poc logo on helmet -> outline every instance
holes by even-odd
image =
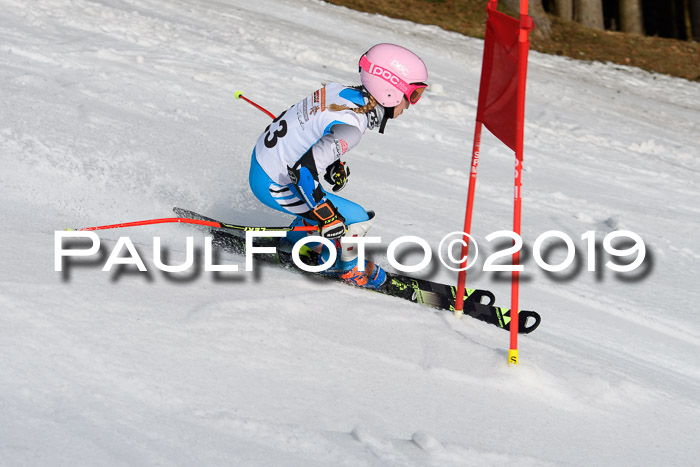
[[[395,59],[391,61],[391,66],[400,71],[405,76],[407,76],[411,73],[408,69]]]
[[[390,71],[376,65],[372,65],[369,72],[373,75],[381,76],[381,77],[395,85],[399,85],[400,79]]]

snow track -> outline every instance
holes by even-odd
[[[520,303],[543,314],[543,323],[535,333],[521,338],[521,365],[506,367],[508,334],[491,326],[277,268],[264,265],[256,273],[167,275],[153,267],[153,236],[160,236],[172,264],[183,260],[186,235],[202,243],[202,234],[187,227],[168,225],[99,233],[107,254],[121,235],[129,235],[146,261],[148,274],[129,268],[101,273],[105,256],[72,266],[64,274],[54,271],[54,230],[170,216],[174,204],[236,223],[280,224],[288,220],[260,205],[246,187],[252,144],[270,119],[232,97],[237,89],[277,113],[329,80],[357,84],[355,61],[371,44],[386,41],[406,45],[426,59],[431,84],[420,104],[389,125],[385,136],[369,133],[348,158],[353,175],[344,195],[378,212],[372,233],[388,242],[402,235],[420,235],[435,247],[444,235],[461,227],[483,43],[435,28],[360,13],[314,0],[261,1],[49,0],[0,0],[0,158],[0,220],[0,356],[0,465],[162,465],[440,465],[693,465],[697,460],[700,329],[697,319],[699,260],[700,84],[621,67],[531,53],[526,116],[523,233],[528,248],[545,230],[562,230],[576,242],[578,266],[559,274],[544,274],[528,256]],[[492,137],[484,134],[473,231],[487,255],[486,234],[511,227],[512,154]],[[588,273],[582,233],[596,230],[598,239],[621,228],[641,234],[649,250],[644,270],[635,280],[604,269]],[[469,275],[470,285],[495,291],[498,304],[509,305],[509,282],[476,270]],[[454,282],[454,273],[436,266],[433,279]],[[222,253],[219,262],[243,266],[243,258]],[[381,248],[375,258],[388,267]]]

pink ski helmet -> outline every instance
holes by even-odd
[[[384,107],[391,108],[397,106],[405,94],[410,104],[416,104],[427,86],[426,82],[428,76],[427,69],[424,63],[417,55],[405,48],[397,45],[386,43],[382,43],[374,46],[361,56],[359,63],[362,84],[373,97]]]

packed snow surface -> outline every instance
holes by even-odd
[[[247,177],[252,146],[270,118],[233,96],[237,89],[277,114],[329,81],[358,84],[357,60],[373,43],[394,42],[411,48],[427,62],[430,86],[420,103],[389,124],[385,136],[370,131],[347,159],[353,173],[343,195],[378,213],[371,235],[383,238],[372,257],[391,271],[385,246],[402,235],[422,236],[434,249],[446,234],[462,229],[483,42],[436,28],[353,11],[314,0],[33,0],[0,0],[0,197],[0,258],[0,464],[9,466],[220,465],[290,466],[369,465],[697,465],[700,452],[700,314],[700,234],[700,84],[616,66],[531,53],[526,111],[523,210],[525,254],[520,306],[541,312],[543,323],[535,333],[519,337],[520,364],[507,366],[508,334],[494,326],[276,267],[258,265],[254,273],[244,271],[245,257],[220,253],[216,264],[240,265],[240,272],[207,273],[201,264],[205,233],[176,224],[100,231],[101,253],[67,262],[62,272],[54,271],[55,231],[170,216],[175,205],[238,224],[286,225],[290,218],[262,206],[248,190]],[[512,229],[513,153],[486,131],[482,143],[473,231],[481,254],[467,284],[493,290],[500,305],[510,306],[509,275],[482,272],[485,256],[504,247],[484,240],[489,233]],[[533,261],[534,240],[551,229],[567,234],[576,248],[573,264],[561,272],[546,272]],[[643,238],[647,256],[635,272],[615,273],[605,262],[630,263],[637,254],[615,259],[602,249],[606,234],[630,231]],[[101,270],[121,236],[129,236],[149,271],[141,272],[133,265]],[[160,237],[165,262],[180,265],[187,255],[186,237],[193,237],[199,265],[183,273],[163,273],[154,266],[154,237]],[[554,265],[566,259],[565,243],[551,239],[546,260]],[[454,284],[456,274],[433,260],[429,278]]]

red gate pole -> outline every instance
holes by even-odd
[[[514,186],[514,221],[513,232],[520,236],[521,232],[522,184],[525,101],[526,89],[527,61],[529,49],[529,33],[532,28],[532,21],[528,14],[528,0],[521,0],[520,4],[518,58],[518,83],[516,115],[516,154]],[[509,363],[518,364],[518,338],[519,320],[518,312],[519,308],[520,250],[517,250],[513,255],[512,263],[514,267],[512,274],[511,307]]]
[[[471,233],[471,226],[474,200],[480,151],[482,127],[483,123],[477,118],[475,127],[470,174],[467,202],[463,232],[468,235]],[[461,253],[461,261],[455,300],[455,308],[454,313],[456,317],[460,318],[463,314],[463,306],[466,283],[466,267],[468,262],[469,238],[468,236],[462,246]],[[487,7],[496,10],[497,6],[497,0],[489,0]],[[486,48],[484,52],[486,55]]]
[[[472,156],[467,203],[463,233],[470,234],[475,190],[477,178],[477,172],[481,140],[482,123],[477,120],[475,128]],[[461,250],[461,268],[459,272],[455,303],[454,315],[458,318],[462,316],[466,283],[466,267],[468,258],[469,242],[468,236]]]

